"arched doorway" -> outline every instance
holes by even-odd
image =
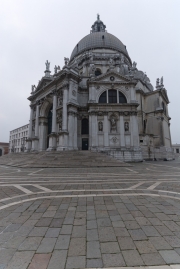
[[[87,118],[83,118],[85,119],[82,119],[81,123],[81,127],[82,143],[82,150],[88,150],[89,146],[89,141],[88,137],[89,133],[89,120]]]
[[[0,156],[2,156],[2,149],[0,149]]]
[[[47,149],[49,146],[49,134],[51,134],[52,128],[52,111],[53,107],[51,105],[51,107],[48,114],[47,121],[48,119],[48,123],[47,138]]]

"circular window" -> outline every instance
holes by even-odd
[[[111,76],[110,79],[112,81],[116,80],[115,79],[114,76]]]

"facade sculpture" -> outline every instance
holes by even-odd
[[[55,66],[54,74],[50,76],[50,62],[46,61],[46,66],[45,75],[40,81],[36,88],[34,85],[30,97],[28,98],[31,103],[30,108],[29,136],[27,140],[27,151],[76,150],[106,151],[114,156],[125,161],[142,161],[143,158],[148,159],[169,159],[173,158],[172,152],[170,130],[170,118],[168,112],[168,105],[169,101],[166,90],[163,85],[163,78],[157,80],[155,91],[149,79],[145,73],[137,69],[137,62],[132,62],[125,45],[116,37],[106,31],[106,27],[98,15],[97,19],[92,26],[92,31],[75,45],[70,58],[64,58],[64,67],[60,70],[60,66]]]

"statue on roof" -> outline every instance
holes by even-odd
[[[161,85],[163,86],[163,75],[160,80]]]
[[[45,63],[46,67],[46,71],[49,71],[50,67],[50,62],[48,62],[48,59]]]
[[[69,58],[64,57],[65,66],[66,64],[67,66],[69,62]]]

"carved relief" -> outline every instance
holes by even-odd
[[[58,128],[60,132],[62,129],[62,111],[59,111],[57,114],[57,118]]]
[[[76,90],[74,88],[72,91],[72,95],[76,97]]]
[[[124,124],[124,128],[126,132],[129,131],[129,122],[125,122]]]
[[[118,138],[116,137],[112,137],[111,139],[114,144],[116,144],[118,142]]]
[[[110,122],[111,126],[110,131],[112,132],[116,132],[117,130],[117,119],[116,115],[112,114],[110,118]]]
[[[98,124],[98,128],[101,133],[103,130],[103,122],[101,120]]]

